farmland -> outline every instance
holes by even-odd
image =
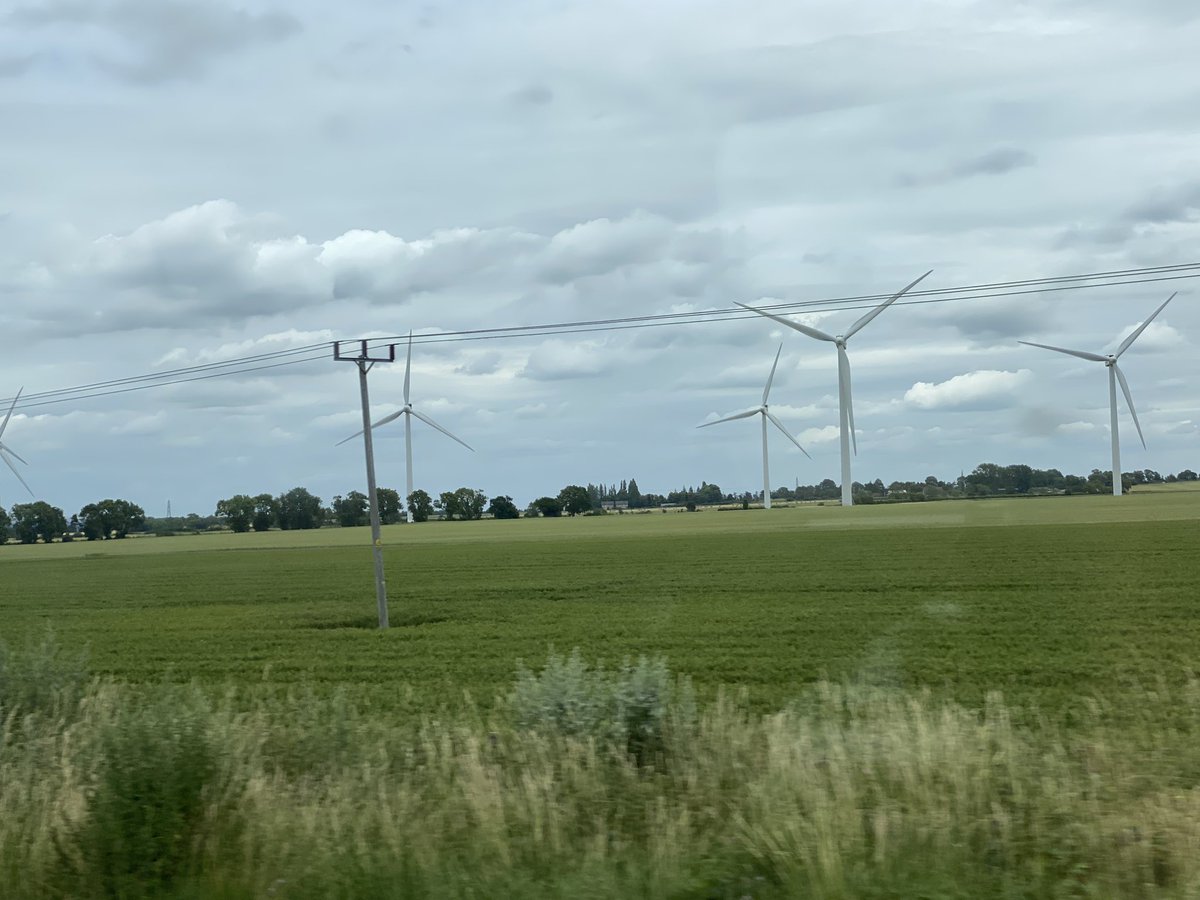
[[[705,692],[719,685],[742,685],[760,709],[780,705],[805,682],[864,678],[949,691],[956,700],[977,704],[988,690],[1054,707],[1092,691],[1187,671],[1200,644],[1200,567],[1194,556],[1200,519],[1200,493],[1177,492],[1105,497],[790,509],[392,526],[384,535],[392,630],[375,631],[367,529],[134,539],[101,543],[0,548],[0,627],[10,645],[51,628],[65,646],[87,646],[92,671],[130,681],[185,680],[337,684],[378,703],[405,696],[426,708],[459,701],[464,691],[486,705],[511,678],[517,659],[539,660],[551,647],[613,662],[631,654],[663,654]]]
[[[0,635],[12,652],[0,673],[0,879],[13,896],[336,897],[448,896],[683,897],[1085,896],[1191,897],[1200,889],[1200,686],[1193,674],[1200,637],[1200,493],[1177,489],[1124,496],[635,515],[395,526],[384,533],[393,628],[376,630],[367,529],[203,535],[44,546],[0,546]],[[88,676],[76,662],[86,646]]]

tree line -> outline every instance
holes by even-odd
[[[368,497],[357,489],[334,497],[328,505],[301,486],[279,494],[238,494],[218,502],[212,516],[189,515],[171,518],[148,518],[139,505],[123,499],[107,499],[88,504],[68,519],[62,509],[41,501],[13,505],[9,511],[0,506],[0,545],[13,539],[26,544],[54,541],[123,539],[131,533],[173,534],[185,531],[230,530],[235,532],[314,529],[327,526],[356,527],[369,523]],[[489,497],[481,490],[465,487],[432,495],[419,488],[402,500],[398,491],[381,486],[377,491],[381,523],[424,522],[436,517],[444,520],[513,519],[521,517],[553,517],[597,514],[613,509],[641,510],[675,506],[691,509],[705,505],[748,504],[761,499],[761,492],[724,493],[714,482],[677,488],[664,494],[642,493],[634,478],[611,484],[569,484],[553,496],[537,497],[522,512],[508,494]],[[854,482],[855,503],[919,502],[958,498],[1110,493],[1112,488],[1112,472],[1094,469],[1087,476],[1064,474],[1057,469],[1037,469],[1024,464],[1002,465],[988,462],[948,482],[931,475],[920,481]],[[835,501],[840,498],[840,486],[830,478],[817,483],[772,489],[772,500]],[[1196,482],[1200,477],[1190,468],[1167,476],[1146,468],[1121,474],[1124,490],[1145,484]]]
[[[14,505],[9,512],[0,506],[0,544],[6,543],[11,537],[24,544],[36,543],[39,539],[48,542],[56,538],[65,542],[77,539],[94,540],[123,539],[131,532],[143,530],[146,515],[141,507],[127,500],[106,499],[85,506],[68,520],[63,510],[41,500]]]

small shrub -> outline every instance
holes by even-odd
[[[616,672],[608,673],[601,666],[590,668],[576,648],[567,659],[551,653],[539,674],[520,665],[509,703],[518,728],[591,739],[621,747],[642,767],[667,754],[670,734],[682,727],[688,727],[695,722],[695,703],[690,681],[684,678],[673,684],[666,658],[640,656],[635,664],[627,658]]]

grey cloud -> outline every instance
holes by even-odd
[[[951,174],[958,177],[967,177],[975,175],[1000,175],[1019,168],[1033,166],[1036,162],[1036,157],[1028,151],[1013,147],[1004,147],[992,150],[977,157],[965,160],[950,168]]]
[[[1177,223],[1195,222],[1200,220],[1200,181],[1178,186],[1172,189],[1156,188],[1140,200],[1127,207],[1108,221],[1090,225],[1074,225],[1059,234],[1056,245],[1059,249],[1090,245],[1113,246],[1125,244],[1145,230]]]
[[[121,235],[109,235],[78,247],[58,249],[56,258],[40,261],[38,283],[45,302],[30,305],[25,315],[45,322],[66,318],[67,327],[102,332],[177,327],[213,320],[240,321],[316,307],[338,300],[356,301],[387,310],[427,294],[456,308],[467,295],[476,303],[517,303],[522,320],[541,314],[559,316],[662,305],[674,299],[701,297],[708,302],[728,290],[727,278],[739,263],[725,251],[723,232],[682,226],[644,213],[621,220],[594,220],[546,236],[509,227],[446,229],[410,241],[383,231],[356,229],[320,243],[287,231],[276,220],[247,214],[230,201],[211,201],[176,212]],[[92,295],[88,317],[64,316],[64,310]]]
[[[999,147],[979,155],[954,162],[939,170],[924,174],[903,173],[895,179],[899,185],[906,187],[916,187],[943,184],[971,177],[1003,175],[1018,169],[1034,166],[1037,161],[1036,157],[1028,151],[1014,147]]]
[[[200,77],[217,58],[234,54],[254,44],[280,41],[300,31],[300,22],[288,13],[273,11],[256,14],[222,4],[189,0],[117,0],[107,3],[98,3],[87,0],[58,0],[54,2],[19,7],[10,16],[11,21],[27,28],[63,25],[67,26],[90,25],[110,33],[132,51],[133,59],[93,58],[97,67],[124,80],[152,84]]]
[[[6,78],[17,77],[24,74],[32,65],[36,58],[36,54],[28,54],[23,56],[7,57],[0,58],[0,78]]]
[[[528,107],[545,106],[551,104],[555,98],[553,90],[543,84],[530,84],[511,93],[510,98],[515,105]]]
[[[1121,218],[1127,224],[1135,226],[1139,224],[1163,224],[1175,222],[1194,221],[1200,211],[1200,181],[1170,190],[1157,190],[1126,210]]]

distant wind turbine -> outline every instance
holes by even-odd
[[[1090,361],[1101,362],[1108,368],[1109,390],[1113,496],[1120,496],[1122,492],[1116,387],[1119,382],[1143,447],[1146,445],[1127,381],[1117,362],[1122,355],[1171,301],[1177,295],[1173,293],[1137,328],[1122,342],[1113,354],[1105,355],[1024,341],[1018,343],[1054,351]]]
[[[887,300],[858,319],[844,335],[832,335],[818,329],[742,303],[736,304],[816,339],[834,343],[838,353],[839,408],[841,456],[841,490],[843,507],[853,505],[851,469],[851,443],[857,453],[854,418],[852,405],[851,372],[846,346],[847,341],[889,306],[928,276],[932,269],[917,278]]]
[[[403,416],[405,420],[406,479],[405,504],[413,491],[413,472],[411,435],[412,429],[411,418],[415,417],[473,452],[472,447],[426,415],[414,409],[410,397],[410,387],[412,344],[412,335],[410,330],[403,389],[404,407],[396,412],[386,416],[371,425],[372,431]],[[363,434],[363,429],[341,441],[337,445],[343,444]],[[413,522],[411,515],[407,521]]]
[[[32,490],[22,477],[12,462],[13,459],[27,465],[29,464],[13,450],[0,440],[0,457],[29,493],[31,497],[35,496]],[[3,421],[0,425],[0,438],[1,440],[23,389],[18,391]]]
[[[808,457],[812,459],[797,440],[768,408],[768,399],[782,348],[781,344],[776,356],[764,389],[760,406],[697,426],[701,428],[725,422],[746,418],[756,415],[761,415],[762,439],[763,481],[764,488],[763,499],[764,509],[771,509],[771,504],[768,459],[768,434],[767,423],[768,419],[794,444]]]

